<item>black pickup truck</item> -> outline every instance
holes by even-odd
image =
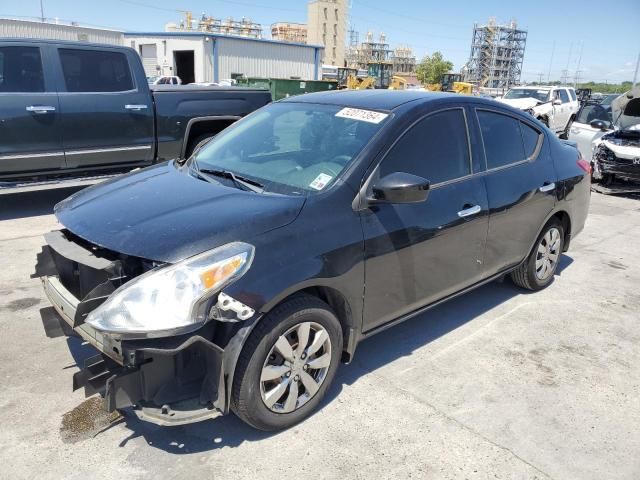
[[[135,50],[124,47],[52,40],[0,39],[0,183],[65,176],[76,176],[143,166],[169,159],[187,157],[199,142],[214,135],[235,121],[271,101],[268,90],[191,86],[167,86],[149,87],[141,61]]]

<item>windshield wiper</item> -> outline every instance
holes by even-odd
[[[264,193],[264,185],[254,180],[238,175],[231,171],[218,169],[198,168],[197,173],[210,175],[229,179],[233,181],[235,185],[245,190],[260,193]]]

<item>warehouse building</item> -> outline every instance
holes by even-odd
[[[321,74],[320,69],[323,47],[318,46],[246,37],[220,35],[202,32],[128,32],[124,34],[125,44],[135,49],[141,56],[147,76],[163,76],[178,75],[184,83],[218,82],[242,75],[249,77],[280,78],[298,78],[306,80],[317,80]]]
[[[0,38],[26,38],[49,39],[86,42],[119,45],[123,45],[123,34],[121,31],[77,25],[76,23],[65,23],[53,21],[42,21],[4,18],[0,18]]]

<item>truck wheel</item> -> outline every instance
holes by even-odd
[[[297,295],[276,307],[258,324],[248,338],[238,359],[231,396],[231,408],[238,417],[255,428],[262,430],[277,430],[287,428],[308,417],[319,404],[334,378],[341,356],[343,341],[341,325],[336,316],[328,305],[317,298],[309,295]]]
[[[564,239],[564,232],[563,225],[556,219],[552,219],[545,227],[538,238],[531,252],[525,262],[510,274],[514,283],[523,288],[534,291],[542,289],[549,285],[553,280],[563,247]]]

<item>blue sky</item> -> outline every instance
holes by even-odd
[[[523,80],[537,80],[541,72],[545,81],[551,64],[551,79],[560,79],[562,70],[568,69],[571,75],[580,67],[582,80],[617,82],[632,79],[635,63],[640,50],[640,0],[569,0],[553,1],[547,0],[502,2],[495,0],[467,2],[423,0],[419,1],[351,0],[350,23],[359,32],[361,40],[367,31],[384,32],[392,46],[411,46],[419,58],[438,49],[453,62],[457,71],[468,59],[473,22],[484,23],[492,16],[502,23],[516,18],[518,25],[529,31],[523,70]],[[306,0],[100,0],[43,0],[45,16],[128,30],[162,31],[166,22],[179,20],[181,15],[176,9],[191,10],[196,15],[205,12],[216,17],[248,17],[265,26],[277,21],[306,22]],[[40,0],[0,0],[0,16],[39,16]]]

